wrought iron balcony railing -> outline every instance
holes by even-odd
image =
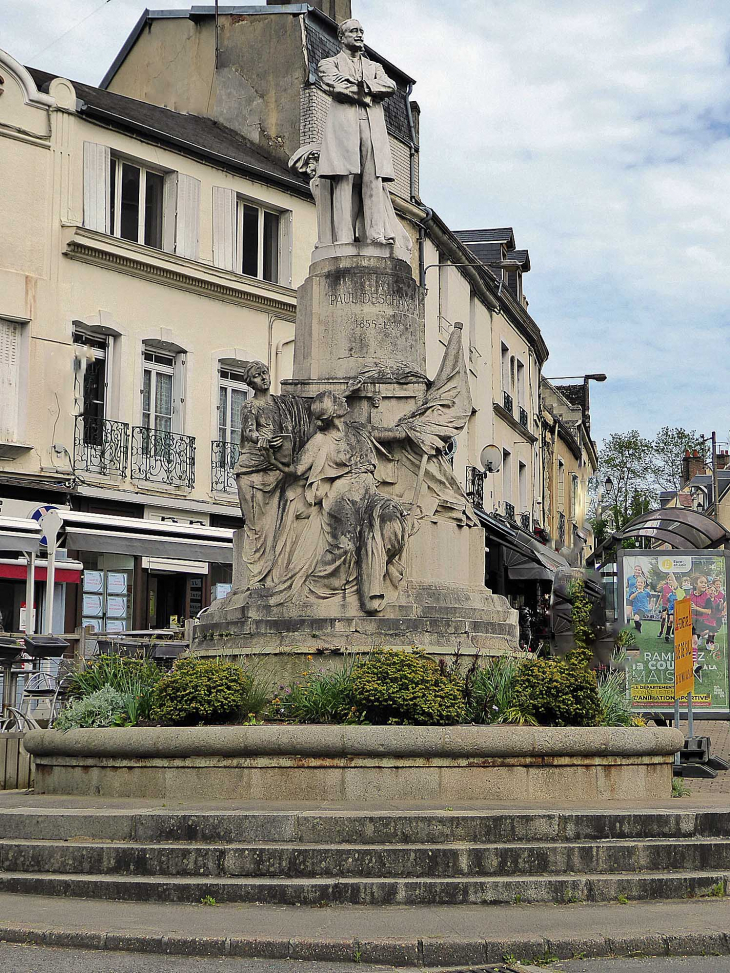
[[[513,398],[507,391],[503,391],[503,406],[506,411],[511,415],[513,414]]]
[[[527,410],[520,406],[519,413],[519,421],[525,428],[529,428],[529,418]]]
[[[90,472],[105,475],[111,474],[126,477],[129,451],[129,427],[127,423],[91,416],[80,415],[75,417],[74,444],[74,470],[80,472]]]
[[[131,461],[131,479],[162,482],[172,486],[184,486],[193,488],[195,480],[195,437],[142,427],[134,426],[132,430]]]
[[[466,466],[466,494],[467,498],[473,506],[479,509],[483,509],[483,496],[484,474],[481,470],[472,466]]]
[[[520,526],[526,531],[530,531],[531,522],[530,513],[525,512],[520,515]]]
[[[507,501],[504,501],[505,513],[506,517],[512,522],[516,522],[515,513],[515,508],[513,504]]]
[[[239,457],[240,447],[238,443],[217,440],[211,443],[211,482],[213,491],[220,492],[236,492],[234,469]]]

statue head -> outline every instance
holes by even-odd
[[[269,368],[265,363],[258,361],[250,361],[242,370],[242,374],[245,384],[256,391],[267,391],[271,385],[271,380]]]
[[[358,53],[364,51],[364,31],[362,26],[358,20],[354,19],[350,19],[343,22],[339,25],[337,34],[338,40],[342,47],[350,53]]]
[[[317,394],[312,401],[311,408],[311,414],[320,429],[325,427],[335,418],[340,418],[347,414],[349,410],[347,403],[343,397],[329,390],[325,390]]]

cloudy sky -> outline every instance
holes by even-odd
[[[727,0],[396,0],[353,0],[354,13],[363,20],[370,45],[418,79],[414,94],[422,109],[421,194],[452,228],[512,225],[519,247],[530,249],[532,268],[524,283],[531,310],[551,349],[546,376],[606,372],[609,382],[592,386],[593,435],[636,427],[648,435],[666,423],[728,435],[730,406],[730,5]],[[0,45],[22,62],[92,84],[99,80],[144,8],[137,0],[26,0],[5,4],[0,16]],[[185,7],[179,0],[152,0],[152,8]],[[89,17],[56,42],[65,30]]]

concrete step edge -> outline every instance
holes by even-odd
[[[325,962],[359,962],[365,964],[387,964],[397,967],[415,967],[436,968],[499,963],[508,955],[518,957],[524,964],[549,958],[570,959],[578,955],[594,958],[613,956],[685,956],[730,954],[730,935],[721,932],[701,930],[690,935],[674,935],[656,932],[645,935],[579,937],[571,936],[525,939],[435,939],[421,938],[373,940],[344,939],[261,939],[241,937],[188,937],[179,935],[106,933],[87,930],[67,930],[30,924],[0,924],[0,939],[6,942],[90,950],[105,950],[152,954],[208,957],[223,956],[264,959],[291,959]]]

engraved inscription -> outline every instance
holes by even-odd
[[[416,310],[413,302],[403,297],[391,294],[344,292],[346,293],[330,293],[329,298],[330,306],[345,305],[362,305],[376,307],[386,307],[392,310],[411,314],[415,314]]]

